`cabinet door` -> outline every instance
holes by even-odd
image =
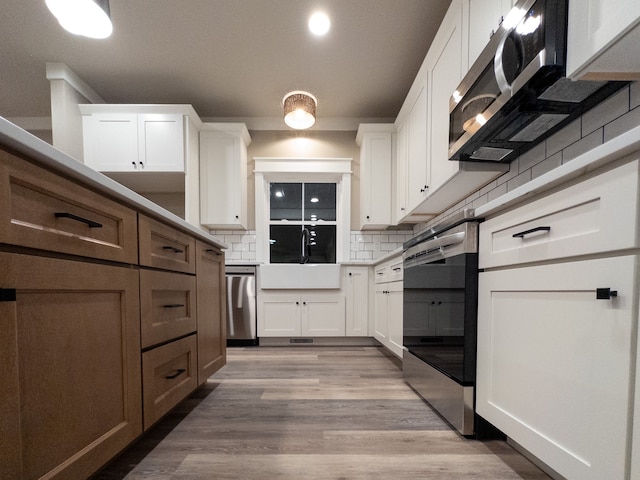
[[[257,308],[257,313],[258,337],[289,337],[301,335],[301,324],[300,320],[301,312],[301,303],[299,295],[281,294],[258,295]]]
[[[346,269],[345,286],[345,299],[346,303],[345,332],[346,336],[369,336],[368,320],[369,304],[369,267],[349,267]]]
[[[477,392],[477,412],[520,445],[565,477],[588,480],[625,478],[629,422],[631,364],[634,353],[632,346],[637,319],[637,296],[634,278],[637,261],[635,255],[480,273],[479,284]],[[596,300],[596,288],[610,287],[618,292],[611,300]]]
[[[138,121],[137,114],[113,114],[107,113],[101,114],[97,113],[83,117],[84,160],[87,165],[98,171],[105,172],[136,172],[140,167],[138,156]]]
[[[407,214],[408,200],[407,196],[408,170],[408,162],[409,158],[408,147],[408,126],[407,121],[397,125],[397,132],[396,175],[396,185],[394,223],[399,223]]]
[[[202,383],[226,363],[226,311],[224,253],[201,242],[196,242],[197,301],[197,332],[198,354],[198,385]]]
[[[184,172],[184,124],[183,116],[179,114],[138,114],[138,121],[138,162],[141,171],[156,172]]]
[[[409,114],[408,135],[408,188],[407,192],[408,198],[408,210],[411,211],[421,203],[427,196],[429,190],[427,160],[427,127],[428,105],[428,79],[420,92]]]
[[[450,8],[438,32],[436,39],[429,52],[433,62],[430,68],[429,129],[428,155],[429,175],[429,193],[433,192],[453,176],[458,170],[458,161],[448,161],[449,135],[449,100],[464,75],[467,63],[463,47],[463,11],[462,2],[454,2]],[[466,195],[467,191],[460,191],[460,197]]]
[[[388,348],[397,356],[402,358],[403,354],[403,282],[396,281],[388,284],[387,304]]]
[[[569,2],[567,50],[567,76],[573,78],[597,79],[606,77],[600,77],[597,72],[621,72],[633,74],[635,79],[640,65],[637,51],[638,39],[640,35],[640,3],[636,0],[620,0],[613,2],[605,0],[587,0],[583,2]],[[617,46],[610,47],[634,26],[634,30],[629,34],[625,42],[620,41]],[[593,65],[594,60],[598,65]]]
[[[301,299],[302,308],[301,327],[301,334],[305,336],[345,336],[345,300],[343,294],[317,294],[311,295],[305,294]]]
[[[391,189],[392,135],[389,131],[365,133],[362,141],[360,163],[361,161],[361,182],[360,223],[361,229],[376,228],[384,228],[391,224]]]
[[[375,293],[374,324],[373,326],[374,330],[374,338],[384,345],[388,343],[387,336],[388,338],[388,306],[387,308],[388,300],[388,295],[387,290],[389,285],[385,283],[376,284]]]
[[[0,253],[0,286],[16,290],[13,302],[9,290],[2,291],[0,306],[0,356],[3,366],[0,370],[0,382],[3,386],[0,395],[0,478],[87,478],[142,433],[140,343],[138,295],[138,272],[134,269],[15,254]]]
[[[469,68],[471,67],[482,51],[486,46],[494,32],[497,31],[503,12],[503,7],[502,3],[506,0],[473,0],[469,2],[469,18],[473,20],[469,22]]]
[[[246,147],[239,135],[218,131],[201,131],[200,138],[201,224],[211,228],[246,229],[247,223],[247,166]]]

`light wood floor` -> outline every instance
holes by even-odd
[[[136,443],[95,477],[100,480],[124,479],[137,480],[259,479],[298,480],[402,480],[447,479],[501,480],[520,479],[537,480],[550,478],[503,442],[467,440],[457,434],[404,383],[400,366],[376,347],[303,347],[232,348],[228,350],[228,364],[208,380],[207,384],[179,406]]]

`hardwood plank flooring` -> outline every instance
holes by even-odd
[[[468,440],[458,435],[403,381],[401,367],[378,347],[329,347],[299,346],[295,347],[253,347],[228,349],[228,364],[208,380],[206,384],[164,418],[137,442],[95,476],[95,480],[205,480],[272,480],[372,480],[445,480],[471,479],[478,480],[540,480],[550,478],[504,442]]]

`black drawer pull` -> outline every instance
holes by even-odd
[[[172,246],[163,246],[163,250],[167,251],[171,251],[174,253],[182,253],[185,251]]]
[[[209,253],[214,253],[215,255],[220,256],[221,254],[221,253],[213,249],[206,249],[206,252]]]
[[[597,288],[596,291],[596,299],[601,300],[609,300],[613,298],[613,297],[617,297],[618,293],[616,290],[612,290],[609,288]]]
[[[55,218],[67,218],[81,222],[87,224],[91,228],[102,228],[102,224],[82,217],[66,212],[55,212]]]
[[[513,233],[513,238],[522,238],[529,234],[540,231],[550,232],[551,228],[550,226],[540,226],[525,231],[514,234]]]
[[[177,369],[175,374],[169,375],[168,375],[164,378],[169,379],[174,379],[176,378],[183,373],[186,372],[186,369]]]
[[[162,306],[164,307],[163,308],[169,309],[170,308],[178,308],[185,307],[185,305],[183,304],[166,304]]]

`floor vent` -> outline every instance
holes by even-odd
[[[290,338],[289,341],[290,344],[311,344],[314,342],[313,338]]]

